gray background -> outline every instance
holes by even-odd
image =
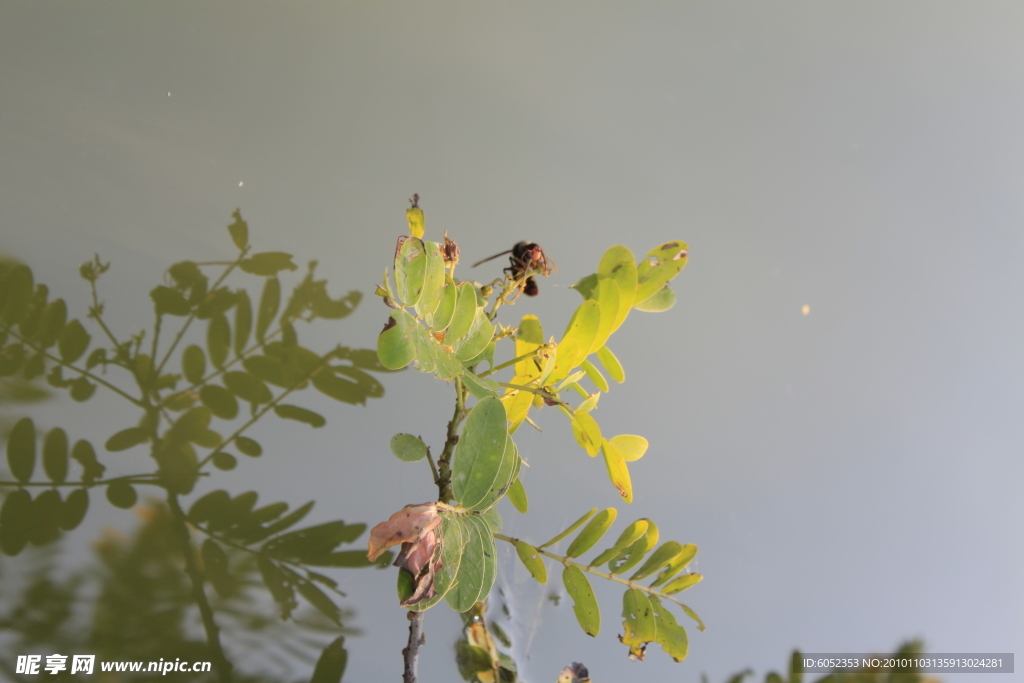
[[[581,634],[566,603],[547,607],[510,560],[502,569],[526,680],[546,683],[571,661],[586,662],[596,682],[720,680],[743,667],[780,668],[790,651],[887,651],[907,637],[924,637],[932,651],[1024,651],[1021,462],[1024,127],[1024,13],[1018,3],[450,3],[369,4],[171,3],[5,3],[0,10],[0,249],[23,260],[80,314],[88,303],[76,266],[97,251],[115,265],[102,284],[114,324],[123,332],[152,309],[145,293],[174,260],[233,254],[223,228],[239,205],[257,247],[318,260],[334,291],[372,291],[404,226],[405,198],[420,193],[430,239],[446,230],[459,242],[466,264],[529,238],[541,243],[560,268],[512,312],[538,314],[554,335],[580,299],[568,286],[594,269],[606,246],[622,242],[639,254],[669,238],[690,243],[691,263],[675,283],[680,303],[665,315],[634,314],[612,342],[630,377],[603,399],[597,416],[608,433],[643,433],[653,446],[632,469],[637,502],[623,510],[599,460],[586,458],[557,413],[540,413],[545,435],[522,434],[531,515],[502,507],[512,533],[540,542],[590,506],[619,506],[621,520],[652,516],[666,538],[697,543],[704,582],[684,595],[710,628],[691,632],[691,658],[675,665],[655,647],[644,664],[630,663],[616,640],[620,591],[600,588],[605,625],[597,640]],[[425,467],[399,463],[386,445],[396,431],[416,432],[438,447],[450,412],[447,387],[413,371],[385,377],[386,398],[359,409],[314,402],[329,414],[329,427],[315,431],[292,425],[256,432],[273,457],[243,462],[228,486],[298,503],[315,497],[318,518],[374,522],[434,494]],[[389,571],[341,574],[365,636],[351,641],[348,681],[398,680],[406,626]],[[65,399],[34,412],[37,418],[101,440],[117,426],[114,400],[78,406]],[[457,618],[439,608],[430,612],[422,680],[452,680]],[[311,345],[372,346],[387,312],[370,296],[352,318],[324,329]],[[129,456],[107,459],[113,472],[136,472]]]

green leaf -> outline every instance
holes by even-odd
[[[318,557],[330,552],[341,543],[349,543],[357,539],[365,530],[366,524],[355,524],[347,525],[341,521],[334,521],[297,530],[267,541],[262,547],[263,551],[276,557],[287,559],[294,558],[300,560],[306,557]]]
[[[589,565],[592,567],[601,565],[615,558],[626,548],[632,545],[646,534],[649,526],[648,521],[642,519],[634,522],[627,527],[620,535],[614,544],[592,560]]]
[[[484,378],[482,379],[469,371],[465,371],[462,375],[462,379],[464,384],[471,395],[478,399],[497,396],[502,388],[493,380]]]
[[[587,376],[601,392],[606,392],[610,389],[608,382],[600,371],[589,361],[589,360],[585,360],[579,365],[585,372]]]
[[[29,521],[32,516],[33,501],[30,494],[24,489],[18,489],[6,495],[0,508],[0,552],[9,556],[14,556],[20,553],[28,543]]]
[[[16,263],[7,270],[0,282],[0,296],[2,300],[0,307],[0,315],[11,327],[19,322],[31,303],[34,287],[34,279],[31,269],[24,264]]]
[[[234,469],[237,465],[237,458],[229,453],[223,452],[217,452],[212,455],[211,461],[216,468],[223,471],[229,471]]]
[[[445,282],[438,296],[438,307],[434,312],[432,317],[430,326],[432,330],[440,332],[446,330],[449,326],[454,316],[458,293],[455,282],[449,275],[445,275]]]
[[[156,315],[160,316],[164,315],[183,316],[187,316],[191,311],[191,307],[188,302],[178,290],[161,285],[151,290],[150,296],[154,303]]]
[[[61,359],[67,363],[72,363],[79,359],[84,353],[88,347],[90,342],[90,337],[76,318],[63,327],[58,340],[58,347]]]
[[[398,433],[393,436],[390,441],[390,447],[393,454],[398,458],[406,462],[414,462],[425,459],[427,455],[427,447],[420,437],[404,433]]]
[[[326,594],[311,582],[307,581],[300,581],[297,585],[300,594],[318,611],[335,625],[340,627],[340,610]]]
[[[426,259],[422,293],[415,305],[418,317],[423,318],[433,315],[441,301],[441,291],[445,284],[446,274],[441,245],[431,242],[424,242],[424,248]]]
[[[236,247],[240,250],[244,250],[248,247],[249,243],[248,227],[247,222],[241,218],[240,210],[236,209],[232,214],[234,221],[228,228],[230,236]]]
[[[205,353],[203,352],[202,348],[196,345],[190,345],[184,351],[182,355],[182,369],[186,379],[190,384],[195,385],[199,384],[205,375],[206,363]]]
[[[264,383],[248,372],[240,371],[233,371],[224,373],[223,380],[228,390],[243,400],[256,404],[268,403],[273,400],[273,395]]]
[[[43,312],[41,318],[39,329],[37,333],[39,344],[42,349],[46,349],[52,346],[57,340],[66,322],[67,310],[65,302],[61,299],[57,299],[48,303]]]
[[[228,570],[229,562],[227,556],[222,547],[210,538],[206,538],[201,547],[201,555],[203,559],[205,572],[217,593],[222,597],[228,597],[232,582]]]
[[[524,487],[521,482],[521,478],[517,477],[507,491],[507,497],[517,511],[525,514],[528,510],[528,498]]]
[[[225,315],[222,313],[212,317],[208,325],[207,332],[207,347],[210,359],[214,366],[218,368],[222,368],[227,357],[230,346],[230,329],[228,321]]]
[[[625,381],[624,369],[616,357],[608,347],[604,346],[597,351],[598,358],[610,377],[617,382],[621,383]]]
[[[454,346],[457,358],[462,361],[470,361],[484,352],[494,335],[495,329],[482,308],[477,308],[473,324],[466,338],[460,343],[455,343]]]
[[[682,575],[665,585],[662,592],[668,595],[679,593],[698,583],[702,580],[703,576],[697,573],[689,573]]]
[[[630,578],[631,581],[639,581],[651,575],[665,567],[684,551],[683,546],[675,541],[667,541],[658,548]]]
[[[405,238],[401,243],[395,258],[395,281],[397,294],[402,303],[407,306],[413,306],[418,302],[423,292],[427,266],[427,257],[423,241],[417,238]]]
[[[533,578],[542,584],[546,584],[547,578],[546,567],[542,557],[539,553],[536,548],[522,541],[516,540],[514,542],[516,550],[518,556]]]
[[[282,252],[261,252],[242,260],[239,264],[239,268],[246,273],[267,277],[275,276],[279,271],[286,270],[293,271],[298,268],[292,261],[292,255]]]
[[[624,635],[620,637],[621,642],[629,647],[631,658],[642,660],[647,644],[657,639],[657,625],[654,614],[654,609],[645,593],[636,589],[627,589],[623,595],[623,599]]]
[[[161,484],[172,492],[184,495],[190,493],[198,477],[198,459],[194,448],[188,443],[165,438],[155,456],[157,461]],[[197,410],[209,410],[204,408]]]
[[[319,414],[298,406],[287,404],[279,404],[274,407],[275,414],[284,419],[288,419],[298,421],[310,425],[315,428],[323,427],[326,423],[326,419]]]
[[[88,381],[84,376],[80,376],[69,384],[69,394],[71,398],[77,402],[83,402],[87,400],[91,397],[95,390],[96,385]]]
[[[550,378],[550,382],[556,382],[568,376],[586,357],[592,350],[599,331],[601,315],[600,304],[594,300],[587,300],[582,303],[574,314],[562,339],[558,344],[556,367]]]
[[[240,357],[244,352],[249,340],[252,329],[252,308],[250,300],[245,290],[238,290],[237,295],[235,309],[235,327],[234,350],[236,355]]]
[[[603,537],[614,521],[618,511],[614,508],[607,508],[596,515],[572,542],[566,552],[567,557],[577,557],[587,552]]]
[[[280,281],[275,277],[266,279],[262,292],[257,316],[256,331],[256,337],[260,342],[264,341],[265,334],[276,315],[279,309],[281,296]]]
[[[312,379],[314,387],[322,393],[336,400],[352,404],[365,404],[369,388],[365,379],[373,379],[366,376],[363,383],[352,382],[337,376],[329,368],[314,375]],[[336,368],[340,372],[344,368]]]
[[[679,241],[665,243],[648,252],[648,257],[638,266],[638,283],[635,299],[635,303],[641,303],[654,294],[677,275],[687,263],[688,248],[685,242]]]
[[[181,443],[188,442],[196,442],[201,439],[208,429],[212,414],[212,410],[204,405],[189,410],[181,415],[165,433],[165,441],[169,440]],[[108,450],[110,450],[110,442],[108,442]]]
[[[282,571],[271,561],[261,555],[257,555],[257,565],[264,583],[268,589],[281,611],[281,618],[286,620],[297,605],[294,593],[294,587],[290,584]]]
[[[9,470],[16,480],[22,483],[28,482],[31,478],[34,470],[36,459],[36,433],[33,421],[29,418],[22,418],[14,425],[9,434],[7,444],[7,458]]]
[[[496,552],[493,541],[493,537],[485,522],[477,515],[467,515],[461,518],[463,534],[468,538],[464,546],[455,584],[445,595],[445,599],[451,608],[458,612],[466,612],[477,602],[485,598],[489,593],[496,574]]]
[[[344,636],[339,636],[324,649],[317,661],[310,683],[340,683],[347,664],[347,653],[343,646],[344,642]]]
[[[650,595],[649,600],[654,612],[657,632],[656,641],[662,648],[675,662],[682,662],[688,654],[688,639],[685,629],[677,623],[673,615],[663,606],[658,598]]]
[[[598,512],[598,508],[594,508],[584,514],[565,530],[547,542],[537,547],[543,549],[552,546],[567,537],[586,522]]]
[[[381,364],[389,370],[396,370],[406,367],[416,356],[415,329],[417,325],[411,315],[402,310],[394,310],[391,315],[386,325],[378,337],[377,346],[377,351]]]
[[[87,440],[78,440],[72,449],[70,457],[81,465],[84,471],[83,478],[87,483],[99,478],[101,478],[106,468],[97,461],[94,448]]]
[[[239,451],[248,456],[253,457],[257,457],[261,455],[263,451],[259,443],[250,438],[242,436],[235,437],[235,444]]]
[[[630,462],[640,459],[647,451],[649,444],[646,438],[635,435],[617,435],[608,440],[610,443],[621,452],[625,461]]]
[[[589,413],[577,410],[573,415],[571,425],[573,434],[578,444],[592,457],[596,456],[600,450],[603,440],[600,429],[597,423]]]
[[[219,418],[228,420],[233,419],[238,415],[239,405],[234,395],[222,386],[209,384],[202,387],[199,392],[202,403],[210,409],[214,415]]]
[[[687,544],[682,546],[682,552],[672,559],[659,574],[655,581],[650,584],[651,587],[656,587],[662,585],[686,567],[696,555],[698,550],[697,546],[693,544]]]
[[[457,285],[457,297],[452,319],[446,334],[446,343],[452,345],[464,339],[469,333],[474,324],[478,308],[477,294],[476,289],[472,283],[464,282]]]
[[[631,480],[623,454],[614,444],[607,440],[602,441],[602,450],[609,478],[626,503],[633,503],[633,494]]]
[[[619,574],[627,571],[638,564],[657,544],[659,536],[659,532],[656,524],[649,519],[641,521],[647,521],[647,529],[643,536],[623,551],[620,555],[608,562],[608,566],[612,574]]]
[[[583,572],[576,565],[568,565],[563,572],[563,582],[567,591],[573,602],[573,609],[579,623],[584,632],[591,636],[596,636],[600,629],[600,613],[598,604],[588,580]]]
[[[369,561],[365,549],[355,551],[339,551],[325,554],[321,556],[307,556],[304,560],[305,565],[321,567],[337,567],[356,568],[373,566],[385,567],[394,559],[394,555],[390,551],[386,552],[375,561]]]
[[[56,490],[50,489],[42,492],[34,499],[28,525],[28,539],[31,544],[39,546],[54,542],[60,538],[59,526],[62,508],[62,501],[60,495]]]
[[[43,466],[47,476],[54,483],[63,483],[66,478],[68,466],[68,441],[66,433],[60,427],[49,430],[44,440],[43,455]]]
[[[500,478],[503,474],[507,477],[508,469],[504,459],[518,457],[508,445],[507,420],[504,406],[498,398],[484,398],[470,412],[457,445],[452,470],[452,491],[459,504],[472,509],[491,500],[495,484],[500,488],[508,485],[511,480],[501,482]]]
[[[59,527],[65,531],[71,531],[78,527],[84,518],[88,508],[89,498],[87,490],[83,489],[74,489],[63,502],[62,508],[60,514]]]
[[[662,312],[671,309],[675,304],[676,300],[676,296],[673,290],[666,285],[655,293],[642,302],[635,304],[635,309],[646,312]]]
[[[109,502],[116,507],[126,509],[133,507],[136,503],[138,499],[137,493],[133,486],[124,480],[117,480],[107,486],[106,495]]]
[[[231,500],[230,496],[225,490],[214,490],[202,496],[191,505],[186,516],[189,521],[194,524],[200,524],[223,517],[230,506]]]
[[[243,361],[244,368],[262,381],[281,387],[290,387],[298,381],[287,381],[285,377],[285,367],[280,359],[265,355],[247,356]]]

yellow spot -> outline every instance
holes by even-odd
[[[802,306],[801,312],[803,316],[805,316],[809,315],[810,311],[810,306],[806,304]]]

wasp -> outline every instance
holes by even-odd
[[[554,262],[546,256],[542,248],[535,243],[523,241],[516,244],[512,249],[499,253],[475,263],[472,267],[478,266],[497,257],[510,254],[510,266],[502,270],[512,279],[516,280],[528,273],[534,273],[547,276],[556,270]],[[522,285],[524,293],[529,296],[536,296],[538,292],[538,286],[532,274],[527,276]]]

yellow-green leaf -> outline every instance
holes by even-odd
[[[405,239],[401,245],[395,259],[395,279],[397,294],[403,305],[414,306],[419,300],[423,292],[424,280],[426,275],[427,257],[422,240],[414,237]]]
[[[606,345],[597,351],[597,356],[601,363],[612,379],[619,383],[624,382],[625,378],[624,370],[617,358]]]
[[[683,546],[675,541],[667,541],[658,548],[630,578],[631,582],[641,580],[660,570],[667,565],[684,551]]]
[[[415,206],[406,210],[407,219],[410,235],[415,238],[422,238],[425,233],[425,218],[423,210]]]
[[[441,293],[446,281],[445,267],[441,245],[431,242],[424,242],[424,249],[426,260],[424,271],[423,291],[415,306],[418,316],[422,318],[433,315],[441,302]]]
[[[416,323],[410,314],[403,310],[394,310],[391,315],[387,324],[378,337],[377,344],[377,354],[382,365],[389,370],[396,370],[406,367],[416,357],[415,328]]]
[[[573,602],[573,609],[578,621],[584,632],[591,636],[596,636],[600,629],[600,613],[598,604],[590,584],[585,575],[579,568],[573,565],[568,565],[563,572],[563,582],[567,591]]]
[[[649,599],[654,612],[657,632],[656,641],[662,648],[675,662],[682,662],[688,654],[688,639],[685,629],[677,623],[674,616],[663,606],[658,598],[650,595]]]
[[[648,520],[640,519],[629,525],[620,535],[614,544],[592,560],[589,566],[598,566],[613,559],[617,556],[626,548],[634,543],[646,534],[649,526]]]
[[[577,557],[587,552],[602,538],[614,521],[618,511],[614,508],[607,508],[596,515],[579,534],[570,545],[566,552],[566,557]]]
[[[657,636],[657,627],[653,608],[647,595],[642,591],[635,589],[629,589],[624,592],[623,601],[624,633],[620,641],[629,648],[631,658],[642,660],[647,644],[655,640]]]
[[[558,356],[555,369],[549,380],[556,382],[568,376],[586,357],[591,352],[599,330],[601,314],[600,304],[596,301],[591,299],[583,302],[574,314],[562,339],[558,344]]]
[[[537,547],[542,549],[553,545],[567,537],[586,522],[598,512],[598,508],[594,508],[585,513],[565,530],[547,542]]]
[[[703,578],[701,574],[695,573],[681,575],[668,583],[662,590],[663,593],[670,595],[678,593],[700,582]]]
[[[592,457],[596,456],[600,449],[603,441],[600,429],[595,419],[587,412],[576,410],[573,416],[571,425],[573,434],[578,444]]]
[[[681,547],[684,549],[661,571],[655,581],[650,584],[651,587],[656,587],[665,583],[688,565],[696,555],[698,550],[697,546],[693,544],[687,544]]]
[[[509,500],[518,512],[525,514],[528,510],[528,498],[520,478],[518,476],[510,486],[506,494]]]
[[[633,499],[632,485],[626,462],[621,451],[608,440],[603,440],[602,449],[608,473],[609,478],[626,503],[631,503]]]
[[[517,540],[514,542],[516,550],[518,556],[533,578],[542,584],[546,584],[547,578],[546,567],[542,557],[539,553],[536,548],[522,541]]]
[[[601,372],[588,360],[584,360],[580,365],[581,369],[585,371],[586,375],[601,392],[605,392],[609,391],[610,387],[607,381]]]
[[[609,440],[622,454],[625,461],[630,462],[640,459],[645,453],[649,445],[648,441],[643,437],[635,435],[618,435],[613,437]]]

